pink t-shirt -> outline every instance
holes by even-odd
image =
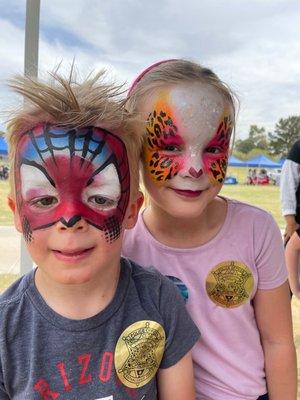
[[[162,273],[172,278],[186,299],[186,306],[203,335],[193,349],[194,370],[196,382],[197,400],[255,400],[261,395],[267,393],[264,368],[264,356],[256,323],[252,301],[257,289],[271,289],[279,286],[287,280],[287,274],[284,259],[284,250],[280,232],[272,216],[259,208],[233,200],[226,199],[228,203],[227,215],[224,224],[216,236],[209,242],[199,247],[188,249],[171,248],[159,242],[148,232],[141,213],[135,229],[126,231],[123,246],[123,254],[143,266],[154,266]]]

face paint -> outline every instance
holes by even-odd
[[[144,163],[146,172],[154,182],[162,185],[166,181],[178,177],[199,179],[205,172],[211,184],[215,185],[224,182],[228,158],[229,142],[233,124],[230,111],[219,93],[213,88],[205,85],[198,87],[192,87],[187,90],[181,87],[162,92],[154,99],[154,110],[149,115],[146,126],[147,136],[144,147]]]
[[[130,192],[130,179],[128,161],[125,147],[122,141],[111,133],[99,128],[90,127],[70,130],[50,125],[40,125],[23,135],[17,147],[15,178],[18,210],[22,220],[23,232],[26,240],[31,240],[33,231],[47,228],[60,221],[67,227],[71,227],[81,218],[105,233],[106,241],[111,242],[119,237],[121,230],[121,225],[128,205]]]
[[[147,171],[153,180],[159,183],[171,179],[176,176],[180,168],[181,163],[174,152],[178,148],[180,148],[183,144],[182,138],[177,133],[178,130],[175,124],[170,107],[166,104],[166,99],[163,98],[157,102],[155,110],[149,114],[146,125],[147,137],[143,149],[143,157],[145,166]]]
[[[223,118],[219,126],[215,135],[204,150],[203,157],[204,168],[210,180],[213,185],[218,184],[222,184],[225,178],[228,161],[228,156],[230,139],[233,125],[231,116],[228,112]]]

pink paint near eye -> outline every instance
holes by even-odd
[[[42,188],[33,189],[35,188],[31,189],[26,192],[24,200],[27,201],[29,201],[35,198],[37,198],[45,196],[50,196],[53,194],[48,191],[49,190]]]

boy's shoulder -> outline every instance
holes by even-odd
[[[131,277],[134,282],[136,286],[146,287],[149,288],[152,293],[156,289],[160,291],[162,287],[166,287],[166,290],[170,290],[173,291],[174,285],[170,281],[170,280],[160,273],[155,267],[150,265],[142,268],[142,266],[133,261],[128,258],[123,258],[130,265],[131,271]]]
[[[161,309],[162,303],[166,302],[179,301],[179,303],[184,303],[181,295],[178,289],[170,279],[163,275],[154,267],[150,265],[143,267],[138,264],[127,258],[123,258],[124,261],[130,265],[131,273],[131,278],[139,297],[139,299],[156,305],[158,309]]]

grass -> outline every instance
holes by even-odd
[[[236,177],[239,183],[240,184],[234,185],[224,185],[221,192],[222,195],[255,205],[264,209],[270,212],[273,216],[280,228],[283,229],[285,225],[284,219],[281,214],[280,203],[280,195],[278,186],[270,185],[260,185],[254,186],[245,184],[248,168],[240,167],[242,168],[236,168],[228,167],[228,175],[232,175]]]
[[[7,204],[7,199],[9,192],[9,188],[8,181],[0,181],[0,226],[4,226],[13,225],[13,218],[12,213],[9,208]]]
[[[0,274],[0,293],[2,292],[8,287],[17,279],[19,278],[19,275],[15,274]]]

